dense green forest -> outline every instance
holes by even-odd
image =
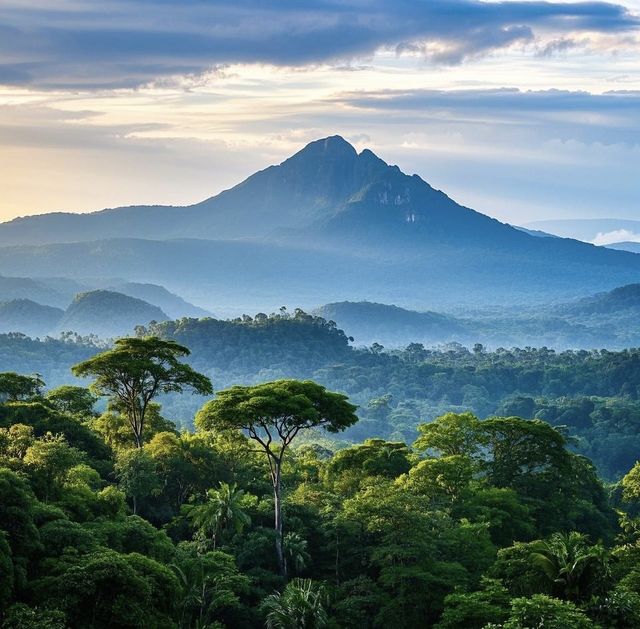
[[[618,480],[634,463],[640,450],[640,350],[630,349],[617,352],[605,350],[555,352],[548,348],[498,349],[490,352],[478,345],[468,348],[453,344],[432,350],[413,343],[404,349],[386,351],[383,347],[353,348],[345,334],[329,321],[297,311],[290,313],[283,311],[270,315],[263,314],[226,321],[211,319],[186,319],[160,323],[138,331],[177,341],[192,349],[187,362],[210,378],[216,391],[235,384],[252,384],[282,378],[312,379],[336,391],[345,393],[358,408],[359,422],[333,439],[355,443],[371,437],[410,442],[417,437],[416,427],[450,411],[460,412],[471,411],[482,419],[495,415],[513,415],[544,420],[562,429],[572,450],[593,459],[603,479]],[[19,372],[41,374],[50,387],[73,382],[69,367],[102,350],[105,344],[95,338],[67,335],[59,339],[33,340],[20,334],[0,335],[0,364]],[[193,417],[208,397],[191,395],[168,395],[160,399],[167,414],[181,427],[193,428]]]
[[[418,426],[413,442],[376,438],[338,449],[326,435],[359,428],[354,404],[311,381],[283,380],[227,389],[205,404],[195,417],[195,431],[178,431],[156,402],[159,391],[210,393],[210,381],[184,362],[189,349],[169,340],[139,336],[83,358],[73,372],[91,378],[91,390],[70,384],[48,390],[40,376],[0,373],[0,625],[5,629],[123,627],[180,628],[265,627],[280,628],[398,627],[477,628],[632,628],[640,625],[640,465],[632,466],[619,484],[604,487],[589,459],[572,452],[566,434],[544,421],[509,416],[480,420],[470,413],[450,413]],[[491,365],[506,371],[506,364],[547,364],[544,352],[487,356],[478,348],[460,356],[459,372],[484,373]],[[424,350],[414,347],[398,356],[383,357],[379,348],[357,356],[354,367],[425,365]],[[425,370],[451,365],[452,355],[437,352]],[[97,393],[109,397],[107,412],[96,413]],[[85,342],[72,344],[67,355],[87,353]],[[510,407],[532,408],[527,398],[517,398]],[[588,362],[595,370],[603,357],[596,354]],[[322,365],[321,349],[313,357]]]

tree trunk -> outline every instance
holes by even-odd
[[[135,495],[133,495],[132,498],[132,502],[133,514],[136,515],[137,513],[137,499]]]
[[[143,438],[142,434],[141,423],[137,419],[135,413],[128,413],[127,416],[134,436],[134,440],[137,448],[140,449],[143,447]]]
[[[274,496],[274,507],[275,515],[274,519],[275,539],[276,552],[280,574],[286,577],[286,565],[284,553],[283,542],[282,512],[281,495],[280,462],[276,462],[274,466],[273,482]]]

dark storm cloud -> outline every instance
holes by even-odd
[[[621,6],[604,2],[482,2],[478,0],[264,0],[125,0],[105,3],[94,0],[59,0],[55,5],[35,0],[6,0],[0,3],[0,62],[5,80],[47,86],[128,86],[171,74],[200,73],[217,64],[240,62],[261,62],[297,66],[365,57],[384,46],[401,52],[415,50],[439,63],[459,63],[469,56],[482,55],[517,42],[531,42],[539,32],[567,33],[584,32],[616,33],[638,29],[638,19]]]

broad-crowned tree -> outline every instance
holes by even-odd
[[[114,347],[74,366],[72,370],[75,376],[96,378],[90,388],[96,394],[110,397],[113,404],[126,416],[134,435],[136,446],[140,448],[143,444],[146,413],[151,402],[158,394],[191,390],[203,395],[212,393],[212,385],[207,377],[193,370],[189,365],[182,363],[179,359],[190,354],[189,349],[175,342],[153,337],[138,338],[126,337],[115,341]]]
[[[13,372],[0,373],[0,401],[15,401],[28,399],[40,395],[42,388],[45,384],[39,374],[31,375],[24,375]]]
[[[311,381],[281,380],[253,386],[236,386],[218,393],[217,398],[207,403],[196,416],[196,425],[200,428],[220,431],[243,430],[258,444],[267,457],[274,494],[274,526],[276,534],[276,548],[278,563],[283,575],[286,571],[283,541],[281,474],[283,460],[287,449],[301,430],[321,427],[332,433],[337,433],[354,424],[358,419],[355,413],[356,407],[349,403],[346,396],[326,390],[323,386]]]
[[[90,417],[94,414],[94,408],[97,398],[91,391],[84,387],[71,385],[63,385],[50,390],[45,395],[45,399],[58,411]]]

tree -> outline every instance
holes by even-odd
[[[577,607],[573,603],[559,600],[542,594],[535,594],[529,598],[521,598],[513,599],[511,613],[508,619],[503,626],[504,629],[542,628],[547,629],[593,629],[597,626]]]
[[[114,409],[108,410],[92,420],[90,424],[94,431],[100,434],[107,444],[114,450],[126,449],[136,445],[131,441],[131,428],[126,417]],[[161,416],[161,405],[152,401],[147,408],[144,428],[146,445],[157,433],[169,432],[177,435],[175,423]]]
[[[132,429],[136,445],[139,449],[143,446],[145,421],[148,407],[154,397],[161,393],[182,392],[187,388],[204,395],[212,393],[212,385],[207,377],[195,371],[188,365],[180,362],[179,358],[187,356],[191,353],[187,348],[173,341],[168,341],[155,337],[135,338],[129,337],[116,340],[113,348],[74,366],[71,371],[78,377],[95,377],[90,389],[97,394],[110,397],[114,405],[121,410],[126,417]]]
[[[181,611],[181,627],[217,627],[216,621],[222,621],[225,627],[245,626],[242,622],[238,622],[237,615],[242,612],[240,598],[249,588],[249,578],[239,572],[233,556],[220,551],[201,553],[194,542],[181,542],[176,549],[174,560],[171,566],[177,576],[182,588],[182,594],[179,604]]]
[[[284,535],[283,544],[287,565],[293,568],[294,573],[299,573],[306,568],[310,560],[310,556],[308,552],[308,543],[298,532],[289,532]]]
[[[34,427],[20,423],[16,423],[6,428],[0,428],[0,455],[8,463],[11,459],[18,460],[23,460],[28,449],[35,441]]]
[[[45,608],[30,607],[23,603],[16,603],[8,609],[2,624],[2,629],[65,629],[67,625],[64,613],[58,610]]]
[[[640,462],[636,462],[633,468],[626,474],[622,480],[623,496],[625,501],[633,502],[640,501]]]
[[[485,442],[482,422],[471,413],[460,414],[448,413],[427,424],[418,425],[419,436],[413,445],[417,450],[424,451],[432,450],[441,455],[448,456],[462,455],[472,457],[477,455]]]
[[[5,372],[0,374],[0,401],[12,401],[23,400],[38,396],[45,384],[39,374],[30,376],[18,374],[14,372]]]
[[[41,604],[57,605],[66,613],[68,626],[83,629],[105,629],[115,627],[173,627],[174,604],[180,597],[180,583],[170,568],[137,553],[121,554],[112,550],[99,549],[90,553],[66,558],[59,563],[53,575],[34,584],[34,595]]]
[[[152,458],[145,450],[133,449],[120,452],[116,460],[115,471],[121,490],[132,499],[133,514],[137,514],[138,506],[138,500],[148,496],[160,489],[160,484],[156,473],[155,464]]]
[[[575,531],[567,534],[555,533],[546,541],[537,544],[531,558],[542,570],[551,583],[553,593],[559,598],[575,601],[581,600],[590,595],[598,593],[599,587],[603,586],[608,574],[608,564],[606,551],[601,545],[590,546],[586,536]],[[600,587],[600,593],[604,589]]]
[[[508,592],[499,581],[484,578],[482,590],[475,592],[457,592],[447,595],[445,599],[445,606],[439,622],[435,625],[436,629],[457,629],[463,627],[467,629],[481,629],[491,622],[503,621],[507,618],[510,598]]]
[[[218,489],[211,489],[207,491],[207,500],[204,504],[193,506],[189,511],[188,515],[201,536],[205,537],[210,534],[215,548],[219,535],[226,531],[239,533],[250,523],[250,519],[243,509],[242,502],[245,494],[244,490],[238,490],[236,483],[230,484],[221,481]]]
[[[45,502],[51,499],[64,482],[69,471],[84,460],[84,454],[81,450],[69,445],[63,435],[48,433],[36,441],[25,451],[24,462],[33,473],[42,488],[42,496]]]
[[[45,398],[57,411],[91,417],[93,414],[93,408],[98,398],[90,391],[85,387],[69,385],[65,385],[52,389],[45,394]]]
[[[315,584],[311,579],[293,579],[282,592],[269,595],[262,604],[262,608],[266,615],[266,629],[298,629],[302,627],[309,629],[322,629],[328,625],[328,617],[325,607],[325,595],[322,587]]]
[[[328,391],[322,386],[312,381],[280,380],[253,386],[236,386],[219,393],[216,399],[206,404],[196,416],[196,425],[203,429],[213,429],[221,431],[244,430],[252,440],[258,443],[267,457],[274,496],[274,527],[276,535],[276,553],[281,574],[287,574],[283,546],[282,498],[281,477],[282,463],[287,449],[301,430],[321,427],[332,433],[337,433],[354,424],[358,419],[355,413],[356,407],[349,403],[346,396]]]

